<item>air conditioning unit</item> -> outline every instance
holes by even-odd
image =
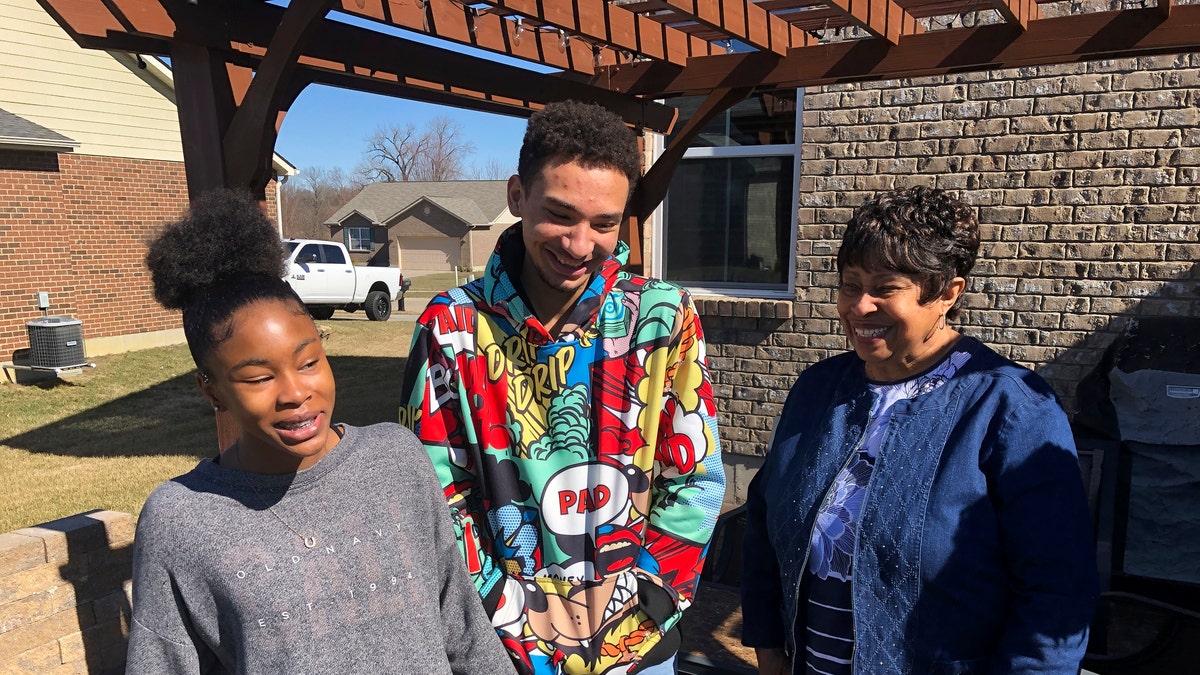
[[[82,324],[80,320],[65,316],[47,316],[26,322],[30,345],[29,366],[38,369],[62,369],[75,368],[87,365],[85,356]]]

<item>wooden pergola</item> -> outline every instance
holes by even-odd
[[[699,95],[707,98],[646,174],[633,200],[625,234],[631,245],[634,265],[641,265],[640,224],[657,206],[685,149],[708,121],[754,91],[1200,50],[1200,5],[1173,5],[1172,0],[1134,0],[1145,7],[1090,13],[1081,5],[1056,18],[1045,18],[1037,0],[487,0],[291,0],[287,3],[258,0],[38,0],[81,47],[168,56],[174,72],[189,191],[193,195],[218,186],[247,186],[260,193],[272,178],[271,159],[278,129],[290,105],[308,84],[317,83],[481,111],[526,117],[553,100],[576,99],[603,104],[640,131],[671,132],[677,111],[655,101],[670,95]],[[554,69],[548,74],[456,50],[461,44]],[[438,47],[403,35],[436,37]]]
[[[306,86],[317,83],[493,113],[526,116],[555,100],[576,99],[602,104],[640,131],[671,132],[678,112],[656,101],[666,96],[697,95],[705,98],[645,175],[633,197],[622,236],[631,246],[631,266],[642,265],[641,224],[664,197],[672,174],[692,140],[714,116],[756,91],[1200,50],[1200,4],[1173,5],[1171,0],[1129,0],[1145,7],[1091,13],[1081,4],[1047,19],[1036,0],[294,0],[286,3],[259,0],[38,0],[81,47],[169,57],[173,69],[189,192],[193,196],[219,186],[244,186],[261,193],[273,177],[271,162],[278,129],[288,109]],[[456,49],[460,44],[542,66],[528,69]],[[238,434],[230,420],[217,420],[222,448]]]

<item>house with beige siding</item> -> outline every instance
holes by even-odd
[[[506,181],[500,180],[426,181],[372,183],[367,185],[326,221],[333,239],[343,241],[358,264],[398,266],[407,273],[426,271],[482,270],[500,234],[517,219],[507,209]]]
[[[171,70],[155,57],[81,49],[35,0],[0,0],[0,119],[0,310],[0,363],[9,362],[28,344],[26,322],[41,316],[36,299],[39,292],[49,294],[49,314],[70,316],[82,321],[88,354],[93,355],[182,340],[178,314],[162,310],[153,300],[143,262],[145,243],[162,224],[178,216],[189,202]],[[276,186],[268,188],[268,208],[273,219],[278,214]],[[297,172],[277,155],[274,168],[280,176]]]

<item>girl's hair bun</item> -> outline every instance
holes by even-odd
[[[195,200],[180,220],[167,224],[149,246],[145,262],[151,273],[154,297],[163,306],[169,309],[182,309],[194,295],[215,283],[253,275],[281,278],[284,274],[284,248],[276,229],[265,216],[258,202],[245,190],[219,189],[205,193]]]

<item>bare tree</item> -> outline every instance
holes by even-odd
[[[356,174],[368,182],[382,182],[418,180],[416,176],[419,164],[426,154],[426,134],[417,132],[415,125],[410,123],[402,127],[398,126],[380,127],[366,140],[367,146],[363,161],[356,170]]]
[[[489,160],[483,164],[472,164],[471,169],[466,173],[467,178],[474,180],[506,180],[512,175],[516,173],[515,168],[503,164],[498,160],[494,158],[489,158]]]
[[[425,176],[420,180],[439,181],[460,179],[465,174],[466,158],[475,151],[475,144],[464,138],[461,125],[449,117],[439,116],[430,120],[426,127],[425,134],[427,140],[425,158],[423,165]]]
[[[330,233],[324,222],[361,189],[361,185],[350,179],[340,167],[315,166],[307,168],[281,187],[281,207],[283,215],[284,236],[294,238],[329,239]]]
[[[459,179],[465,175],[466,159],[475,149],[474,144],[463,136],[462,126],[449,117],[439,116],[431,119],[419,133],[415,125],[380,127],[366,140],[367,146],[363,161],[355,171],[356,176],[364,182],[397,181],[435,181]]]

